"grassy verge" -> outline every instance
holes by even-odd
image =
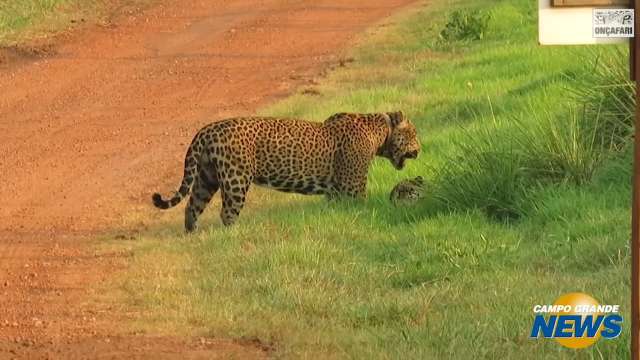
[[[74,26],[103,20],[117,8],[128,6],[139,5],[148,0],[120,0],[116,1],[108,0],[0,0],[0,46],[10,46],[17,45],[37,39],[47,37]]]
[[[295,358],[470,358],[526,359],[557,358],[611,359],[628,357],[628,321],[620,338],[578,351],[566,349],[551,341],[529,339],[533,304],[550,304],[561,294],[574,291],[588,292],[602,303],[620,304],[628,319],[629,263],[628,241],[630,154],[623,140],[612,142],[589,140],[602,133],[597,117],[587,116],[568,90],[588,71],[594,48],[576,47],[539,47],[536,42],[536,4],[526,0],[497,1],[478,0],[462,2],[433,1],[415,13],[396,18],[393,26],[367,34],[366,41],[351,53],[356,62],[331,74],[312,92],[302,92],[261,111],[266,114],[296,116],[320,120],[337,111],[379,111],[404,110],[417,125],[423,146],[422,156],[398,173],[385,160],[376,161],[370,173],[368,200],[359,202],[327,203],[321,198],[296,196],[255,188],[237,226],[223,229],[217,218],[219,199],[215,199],[196,236],[182,236],[182,211],[176,209],[166,223],[123,245],[135,250],[130,269],[120,283],[128,303],[146,314],[133,326],[211,336],[256,338],[275,345],[277,356]],[[417,207],[397,210],[387,200],[388,191],[399,179],[419,175],[426,175],[431,185],[428,199]],[[619,48],[605,47],[596,50],[614,57]],[[476,12],[484,15],[472,21],[464,20]]]

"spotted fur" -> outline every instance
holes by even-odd
[[[419,200],[424,197],[425,189],[425,184],[424,179],[420,176],[412,179],[404,180],[398,183],[392,190],[390,194],[390,199],[393,204],[397,206],[408,205],[415,204]]]
[[[157,193],[152,196],[153,204],[160,209],[167,209],[176,205],[190,193],[189,201],[185,211],[185,227],[188,232],[195,230],[197,219],[217,191],[221,191],[222,201],[221,218],[224,225],[231,225],[236,221],[244,205],[251,183],[282,191],[304,194],[322,194],[332,197],[343,195],[353,197],[365,197],[368,167],[375,155],[388,158],[397,169],[403,169],[406,158],[416,158],[420,149],[414,125],[400,112],[366,114],[341,113],[333,115],[322,123],[280,118],[257,117],[233,118],[209,124],[197,133],[187,151],[182,182],[174,196],[167,200]]]

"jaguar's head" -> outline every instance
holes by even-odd
[[[421,147],[417,137],[416,128],[405,116],[401,111],[384,114],[389,118],[388,124],[390,128],[390,132],[385,142],[379,150],[378,155],[388,158],[396,169],[400,170],[404,167],[406,159],[416,159],[420,151]]]

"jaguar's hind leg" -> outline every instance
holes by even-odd
[[[247,193],[252,182],[252,176],[248,175],[236,176],[232,179],[226,179],[221,182],[222,190],[222,207],[220,215],[222,221],[225,226],[229,226],[235,223],[245,203]],[[234,173],[232,170],[230,173]]]
[[[201,169],[198,176],[195,181],[188,205],[185,209],[185,228],[187,232],[193,232],[197,227],[197,220],[219,188],[219,184],[216,174],[204,169]]]

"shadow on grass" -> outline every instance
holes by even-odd
[[[571,74],[567,74],[559,72],[540,78],[534,79],[523,84],[515,88],[508,91],[507,94],[508,96],[521,97],[528,96],[535,91],[539,91],[548,87],[555,83],[559,82],[566,79]]]

